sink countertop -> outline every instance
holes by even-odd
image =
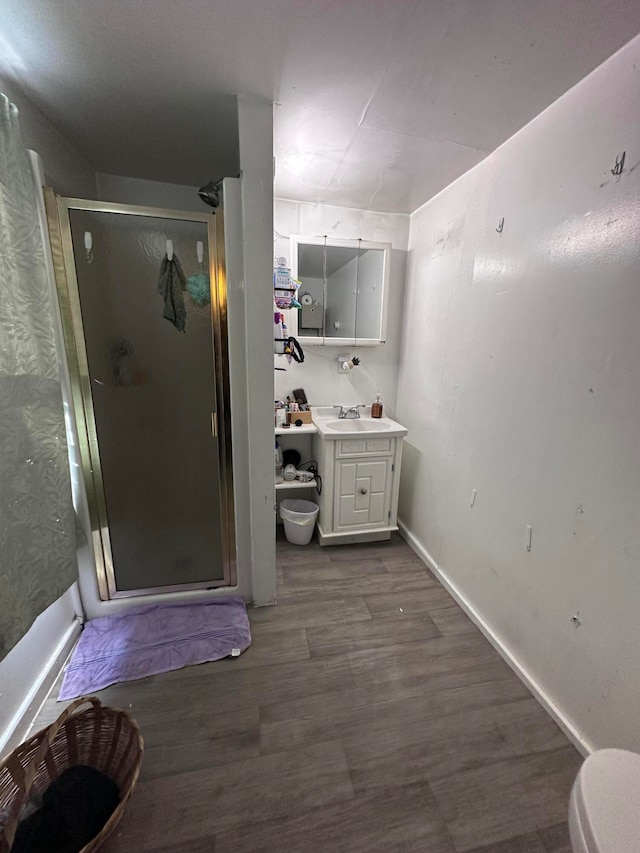
[[[350,438],[361,438],[377,436],[396,437],[407,435],[408,431],[405,427],[393,420],[384,416],[379,419],[371,418],[371,406],[361,409],[360,418],[352,418],[338,419],[336,409],[332,407],[313,407],[313,419],[321,438],[331,440]]]

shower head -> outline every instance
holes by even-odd
[[[198,194],[201,200],[206,204],[216,209],[220,204],[220,200],[221,180],[217,181],[218,182],[212,180],[207,184],[203,186],[198,190]]]

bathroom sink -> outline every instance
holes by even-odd
[[[374,439],[378,436],[384,436],[388,439],[405,436],[408,432],[406,428],[388,417],[372,418],[370,412],[370,407],[366,407],[361,417],[340,419],[336,417],[335,407],[314,407],[312,416],[320,437],[325,440],[333,440],[353,438]]]
[[[370,418],[353,418],[351,419],[344,419],[327,421],[324,426],[328,429],[335,430],[341,432],[378,432],[390,429],[390,422],[386,420]]]

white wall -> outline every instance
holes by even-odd
[[[557,708],[591,746],[640,749],[640,673],[640,511],[639,394],[640,332],[640,41],[638,37],[495,152],[412,216],[404,332],[398,396],[398,418],[409,427],[402,472],[400,518],[417,545],[424,549]],[[626,150],[626,169],[618,180],[610,173],[617,154]],[[532,551],[525,551],[525,525],[533,527]],[[474,509],[470,508],[471,489],[478,489]],[[495,231],[504,216],[504,233]],[[579,612],[580,626],[570,620]]]
[[[251,541],[253,572],[253,599],[256,604],[268,604],[275,601],[276,586],[275,543],[274,432],[271,359],[269,354],[273,352],[273,243],[273,109],[271,104],[238,97],[238,114],[242,196],[244,256],[244,283],[246,291],[245,331],[247,346],[247,381],[246,414],[249,441]]]
[[[0,76],[0,91],[8,97],[19,109],[21,132],[26,147],[34,150],[41,156],[44,166],[46,183],[61,194],[68,196],[94,198],[96,191],[96,178],[94,169],[27,98],[19,88],[5,77]]]
[[[206,213],[212,210],[201,201],[197,193],[198,188],[172,183],[162,182],[98,173],[96,177],[98,189],[98,198],[103,201],[164,208],[201,213]]]
[[[274,199],[274,255],[283,255],[290,260],[289,238],[291,234],[322,235],[343,239],[363,239],[375,242],[388,242],[392,244],[387,335],[387,343],[374,347],[306,346],[304,363],[288,365],[283,357],[276,357],[273,364],[278,367],[286,367],[287,373],[275,372],[275,399],[284,399],[295,388],[304,387],[310,403],[319,405],[371,403],[380,390],[386,414],[394,416],[397,385],[409,217],[402,214],[389,214],[324,205]],[[338,375],[338,354],[347,351],[360,357],[363,363],[346,375]]]
[[[75,613],[80,611],[77,588],[75,583],[67,592],[37,618],[31,628],[0,664],[0,755],[4,756],[24,739],[57,674],[60,670],[80,632],[80,620],[75,618]]]

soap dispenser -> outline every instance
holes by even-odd
[[[380,393],[378,392],[376,397],[376,401],[372,404],[371,411],[371,418],[381,418],[383,410],[383,405],[380,399]]]

